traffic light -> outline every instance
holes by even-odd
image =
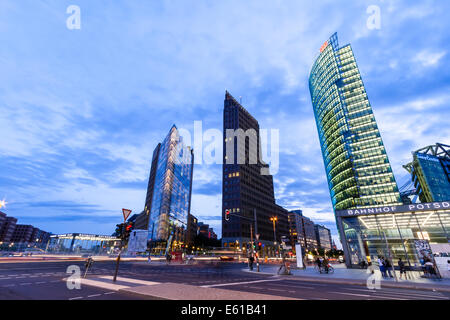
[[[226,209],[228,210],[225,210],[225,220],[228,221],[230,220],[230,210]]]
[[[124,224],[124,228],[123,239],[124,241],[128,241],[129,238],[132,230],[133,230],[134,226],[132,222],[127,222],[129,223]]]
[[[116,237],[121,239],[123,238],[124,230],[124,225],[122,222],[121,224],[117,224],[116,226],[115,235],[118,236]]]
[[[258,244],[258,249],[261,250],[262,243],[260,241]]]

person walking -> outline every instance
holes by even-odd
[[[324,266],[325,273],[327,273],[328,275],[329,271],[329,262],[327,258],[325,256],[322,262],[323,268]]]
[[[381,273],[384,279],[387,275],[386,274],[386,269],[384,260],[382,256],[378,256],[378,260],[377,260],[379,267]]]
[[[249,268],[251,272],[253,269],[254,258],[253,256],[249,256]]]
[[[318,272],[321,273],[322,262],[320,258],[318,256],[315,261],[316,264],[318,269]]]
[[[427,258],[425,264],[425,268],[430,278],[433,277],[437,277],[437,275],[434,266],[433,261],[432,263],[431,259]]]
[[[402,275],[404,275],[405,276],[405,280],[407,280],[406,269],[405,265],[401,258],[399,258],[398,263],[399,268],[400,272],[400,279],[402,279]]]
[[[388,273],[390,278],[393,278],[392,271],[391,273],[392,265],[389,259],[387,257],[384,261],[385,269],[387,273]]]

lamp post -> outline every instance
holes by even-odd
[[[270,217],[270,221],[274,222],[273,223],[274,239],[274,246],[278,245],[277,244],[276,235],[276,224],[277,220],[278,220],[276,216],[272,216],[274,217]]]

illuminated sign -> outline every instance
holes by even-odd
[[[422,154],[418,153],[417,156],[417,158],[429,161],[439,162],[439,159],[437,157],[426,154]]]
[[[405,205],[395,206],[389,206],[370,208],[353,209],[345,210],[337,210],[336,213],[337,216],[356,216],[374,214],[390,213],[394,213],[414,211],[425,211],[429,210],[450,209],[450,202],[446,201],[444,202],[422,203]]]
[[[322,53],[328,45],[328,41],[324,41],[326,42],[321,46],[320,51]]]

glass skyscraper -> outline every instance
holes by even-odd
[[[438,142],[436,145],[431,145],[413,152],[413,161],[403,167],[411,174],[416,192],[422,202],[450,201],[450,146]]]
[[[356,61],[350,45],[339,47],[337,35],[335,34],[320,47],[320,53],[311,70],[309,82],[311,96],[328,183],[338,229],[348,267],[355,267],[376,260],[379,255],[394,261],[401,257],[413,270],[418,263],[426,258],[433,259],[433,253],[439,245],[449,241],[449,202],[442,202],[402,205],[398,189]]]
[[[192,182],[193,166],[194,155],[192,149],[184,144],[182,138],[179,134],[175,125],[173,125],[163,142],[155,148],[153,156],[148,188],[145,208],[143,214],[148,215],[149,219],[148,223],[149,239],[153,244],[153,248],[157,250],[163,251],[165,247],[182,245],[185,241],[188,218],[190,213]]]
[[[397,185],[378,128],[351,46],[347,45],[339,47],[336,33],[320,48],[320,53],[311,70],[309,81],[309,86],[328,182],[332,203],[334,210],[341,210],[353,208],[364,208],[380,206],[388,204],[401,204],[401,200]]]

